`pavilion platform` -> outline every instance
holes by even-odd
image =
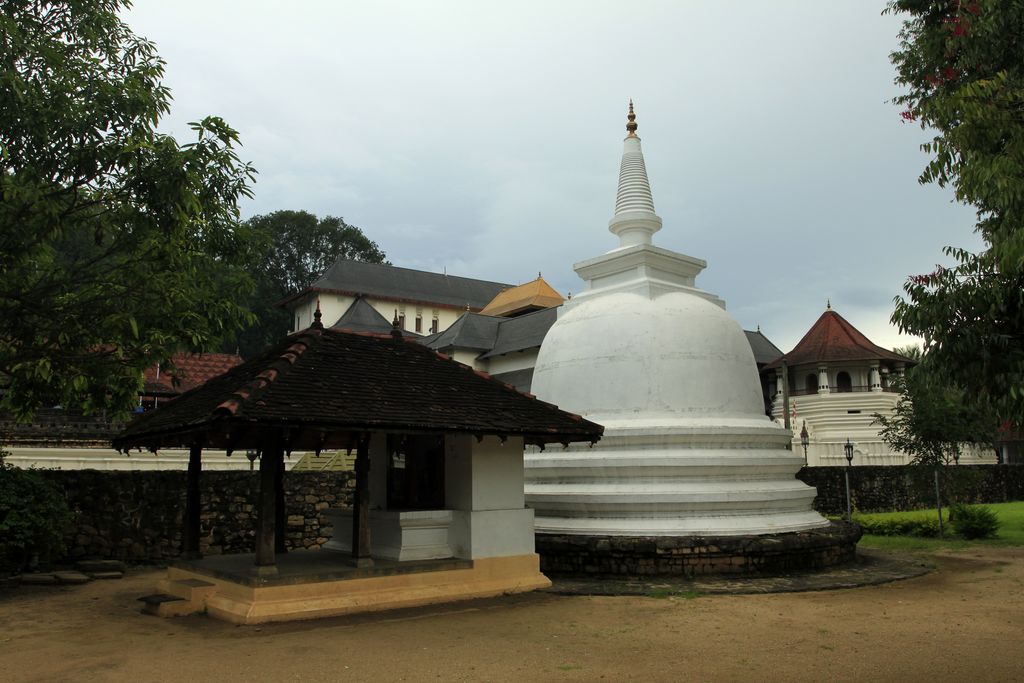
[[[158,583],[158,594],[142,598],[147,612],[161,616],[177,616],[202,613],[237,624],[251,624],[308,619],[502,595],[549,587],[551,583],[539,570],[539,556],[535,554],[491,558],[402,561],[374,559],[371,566],[354,566],[350,553],[326,550],[298,550],[277,556],[274,573],[256,572],[254,565],[255,554],[222,555],[176,561],[168,570],[167,577]]]

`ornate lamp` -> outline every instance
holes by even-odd
[[[844,471],[844,475],[846,491],[847,512],[846,516],[847,522],[852,522],[852,509],[849,480],[849,470],[852,465],[854,446],[850,441],[848,437],[843,448],[849,466]]]

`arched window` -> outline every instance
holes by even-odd
[[[837,392],[852,392],[852,381],[849,373],[842,371],[837,374],[836,378]]]
[[[812,394],[817,392],[818,388],[818,376],[813,373],[806,375],[805,382],[805,389],[807,394]]]

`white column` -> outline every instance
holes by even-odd
[[[779,395],[783,394],[783,377],[780,371],[776,373],[776,390],[775,394]]]
[[[882,392],[880,373],[879,370],[879,364],[877,361],[871,363],[870,370],[870,379],[869,377],[870,389],[873,392]]]
[[[828,374],[828,370],[826,366],[820,366],[818,369],[818,395],[825,395],[830,394]]]

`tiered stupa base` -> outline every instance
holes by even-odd
[[[833,521],[827,526],[806,531],[754,536],[591,536],[537,533],[536,548],[541,557],[541,571],[547,575],[585,575],[599,577],[640,576],[665,576],[692,577],[713,574],[736,575],[768,575],[793,571],[822,569],[852,562],[856,556],[856,545],[862,534],[859,525]]]
[[[608,427],[603,440],[593,449],[574,447],[559,453],[529,453],[526,460],[526,491],[528,504],[535,509],[536,545],[544,573],[604,576],[674,575],[686,577],[709,574],[764,574],[831,567],[852,561],[861,532],[857,525],[828,522],[810,507],[816,492],[793,476],[804,461],[782,446],[788,433],[766,421],[735,420],[731,425],[719,419],[714,427],[696,424],[653,427]]]

